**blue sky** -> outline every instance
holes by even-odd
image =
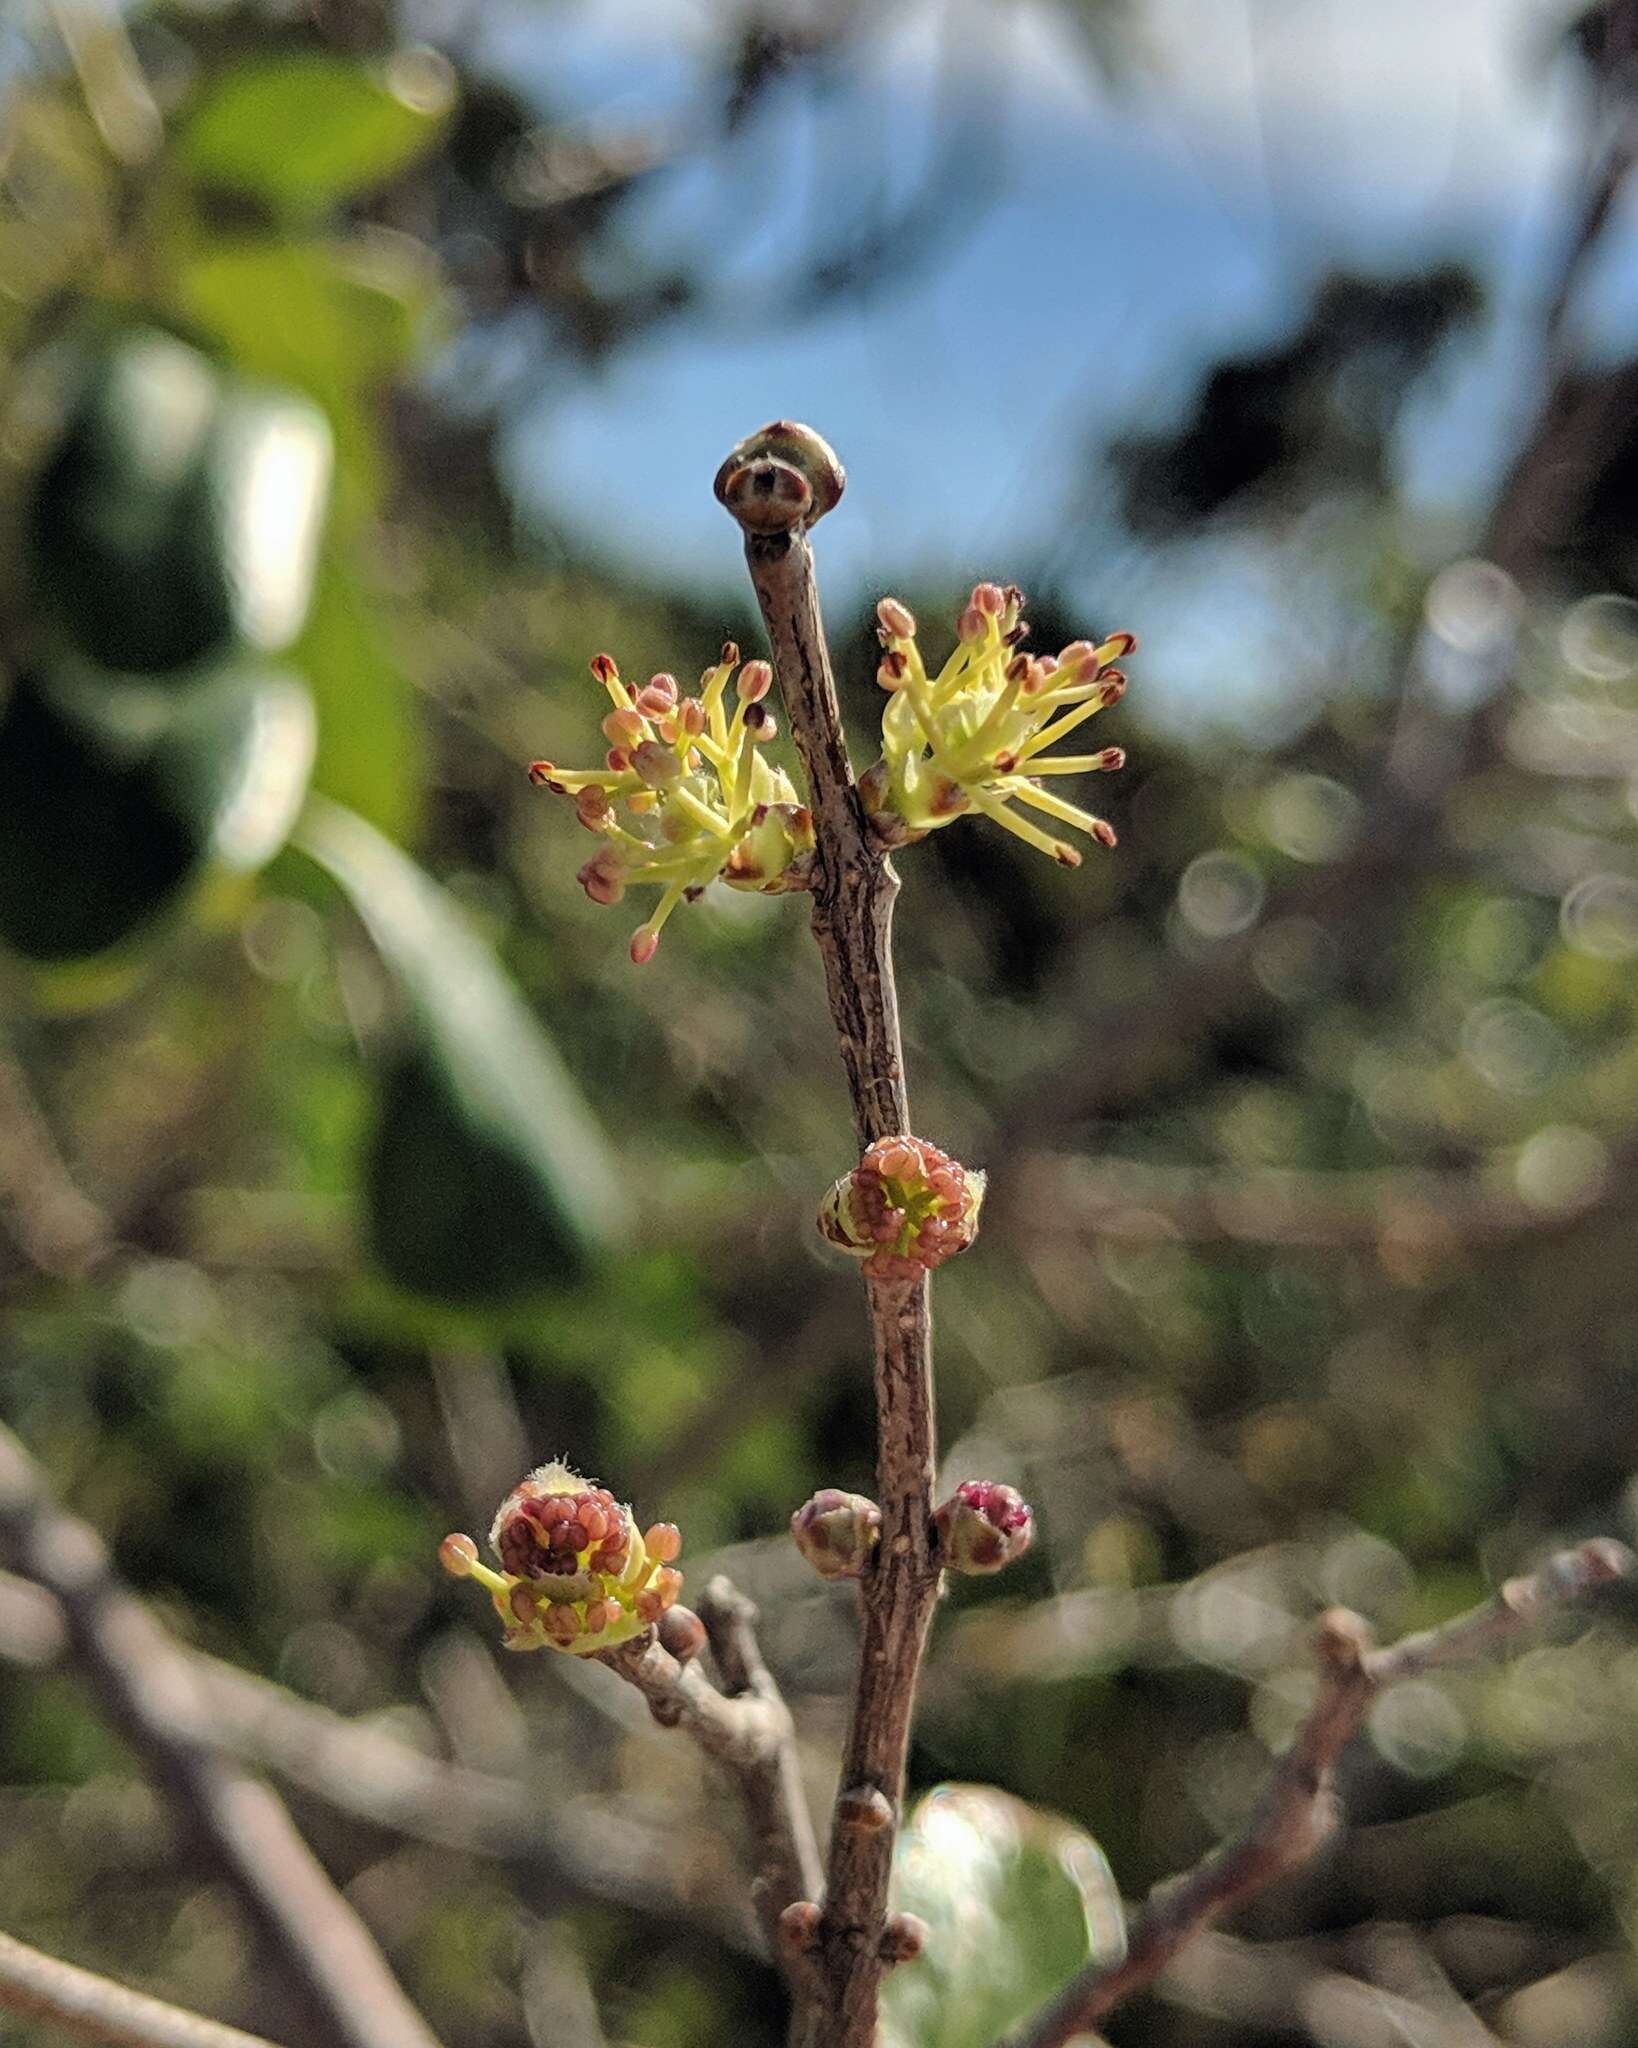
[[[828,433],[849,465],[850,495],[823,532],[831,610],[893,586],[1001,575],[1053,545],[1089,439],[1174,416],[1201,362],[1287,332],[1317,277],[1336,264],[1391,271],[1454,257],[1477,265],[1494,294],[1492,320],[1414,409],[1399,454],[1411,501],[1425,513],[1429,558],[1462,551],[1534,388],[1533,327],[1576,177],[1572,82],[1547,56],[1564,8],[1533,0],[1159,0],[1137,7],[1136,63],[1111,87],[1055,8],[968,1],[883,11],[858,73],[816,109],[800,96],[780,101],[736,153],[658,180],[626,218],[634,247],[654,259],[714,247],[728,317],[665,328],[596,375],[557,384],[523,415],[508,452],[518,491],[616,560],[659,561],[709,587],[734,588],[738,558],[708,482],[728,444],[767,417],[794,412]],[[599,125],[688,122],[722,13],[704,0],[628,0],[623,6],[572,4],[486,16],[494,55],[549,107]],[[965,233],[900,286],[816,318],[784,318],[769,286],[865,167],[890,193],[915,189],[939,65],[967,141],[997,152]],[[1165,579],[1122,554],[1062,561],[1066,580],[1141,610],[1152,705],[1191,720],[1281,689],[1276,659],[1256,684],[1222,675],[1224,606],[1255,637],[1281,604],[1281,564],[1217,548]],[[1638,318],[1638,270],[1620,222],[1578,316],[1596,347],[1625,344]],[[641,475],[640,495],[610,481]]]

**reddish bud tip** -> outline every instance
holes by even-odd
[[[1054,842],[1053,850],[1054,856],[1059,864],[1072,869],[1078,868],[1082,863],[1082,857],[1078,850],[1065,842]]]
[[[916,630],[916,622],[913,615],[906,606],[894,597],[883,597],[876,606],[876,615],[883,632],[892,639],[908,640],[914,637]]]
[[[606,653],[599,653],[593,657],[590,666],[594,678],[605,685],[618,678],[618,670],[614,659]]]
[[[600,729],[612,746],[629,747],[638,743],[644,736],[644,721],[635,710],[621,708],[612,711],[603,718]]]
[[[890,1916],[885,1925],[879,1946],[879,1955],[890,1966],[914,1961],[923,1953],[929,1934],[928,1924],[914,1914],[900,1913]]]
[[[455,1577],[462,1578],[468,1575],[471,1567],[478,1559],[478,1549],[473,1539],[462,1533],[451,1533],[444,1538],[439,1547],[439,1560],[445,1570]]]
[[[753,660],[746,663],[737,681],[736,687],[740,699],[749,705],[758,702],[767,695],[773,681],[773,669],[766,660]]]
[[[880,1509],[866,1497],[830,1488],[820,1490],[791,1517],[791,1532],[798,1548],[822,1578],[836,1579],[862,1576],[880,1536],[881,1520]]]
[[[731,667],[737,665],[741,659],[739,645],[731,640],[727,640],[723,643],[720,653],[719,660],[721,665]]]
[[[836,1821],[839,1826],[866,1834],[878,1834],[892,1825],[894,1814],[893,1804],[877,1786],[861,1783],[838,1793],[836,1805]]]
[[[958,622],[958,639],[965,644],[973,644],[983,639],[987,630],[988,620],[987,615],[975,605],[969,605],[962,613]]]
[[[537,760],[530,764],[527,772],[530,782],[536,786],[549,785],[554,772],[554,764],[545,760]]]
[[[1127,689],[1127,679],[1121,672],[1115,671],[1108,674],[1103,678],[1099,694],[1100,702],[1105,709],[1120,701]]]
[[[658,948],[659,934],[646,926],[641,926],[633,933],[628,950],[633,964],[644,965],[652,960]]]
[[[665,1522],[657,1522],[644,1532],[644,1545],[650,1557],[662,1564],[672,1564],[680,1554],[682,1547],[682,1538],[680,1530],[676,1525]]]
[[[818,1946],[822,1916],[821,1908],[813,1901],[797,1901],[783,1909],[778,1924],[781,1942],[790,1953],[799,1955],[811,1953]]]
[[[1006,607],[1006,597],[1001,587],[988,581],[974,586],[971,595],[971,607],[986,616],[999,618]]]
[[[659,1639],[663,1648],[682,1665],[692,1661],[706,1645],[707,1633],[701,1620],[691,1609],[678,1605],[662,1614],[658,1626]]]
[[[1118,747],[1110,747],[1103,750],[1097,758],[1097,766],[1103,770],[1114,771],[1124,768],[1126,761],[1125,749]]]
[[[746,706],[744,721],[745,727],[755,742],[762,743],[777,737],[777,720],[762,702],[752,702]]]
[[[1033,1537],[1033,1513],[1014,1488],[994,1482],[968,1481],[959,1486],[951,1499],[939,1507],[934,1517],[939,1559],[949,1569],[974,1575],[999,1571],[1027,1550]]]
[[[1092,835],[1106,848],[1114,848],[1118,843],[1118,838],[1114,828],[1105,820],[1095,819],[1091,827]]]

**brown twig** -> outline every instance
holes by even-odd
[[[248,2034],[141,1993],[26,1946],[0,1932],[0,2011],[23,2014],[24,2019],[49,2019],[54,2028],[64,2028],[98,2042],[121,2042],[127,2048],[273,2048],[260,2034]]]
[[[832,1835],[823,1907],[792,2037],[834,2048],[868,2048],[874,2037],[887,1892],[917,1680],[939,1587],[931,1520],[935,1451],[930,1295],[924,1275],[909,1285],[867,1279],[878,1422],[877,1483],[883,1530],[876,1563],[862,1582],[860,1655]],[[734,451],[718,475],[717,494],[745,531],[745,551],[792,732],[806,772],[817,837],[812,918],[861,1150],[882,1137],[911,1131],[891,949],[891,919],[899,881],[870,831],[854,783],[821,619],[808,528],[842,493],[841,465],[812,430],[780,422]]]
[[[791,1715],[762,1658],[753,1633],[755,1606],[720,1574],[707,1584],[700,1608],[727,1691],[718,1691],[696,1664],[679,1662],[650,1631],[630,1643],[598,1653],[598,1660],[640,1690],[660,1724],[679,1727],[737,1779],[756,1835],[759,1855],[753,1900],[772,1957],[784,1960],[778,1934],[779,1917],[791,1902],[812,1896],[820,1880],[819,1856],[801,1779]]]
[[[112,1234],[104,1216],[75,1184],[12,1048],[0,1037],[0,1213],[6,1213],[11,1234],[32,1265],[50,1278],[81,1278],[107,1259],[113,1248]]]
[[[369,1933],[303,1841],[282,1804],[268,1788],[237,1771],[193,1732],[201,1710],[188,1660],[116,1577],[96,1533],[55,1505],[42,1474],[16,1437],[0,1426],[0,1535],[18,1572],[48,1590],[61,1605],[73,1658],[98,1691],[106,1710],[233,1889],[287,1980],[312,2014],[313,2037],[343,2048],[437,2048],[433,2036],[400,1989]]]
[[[1060,2048],[1096,2027],[1122,2002],[1151,1983],[1197,1933],[1316,1852],[1341,1817],[1334,1784],[1337,1761],[1377,1695],[1396,1683],[1505,1645],[1554,1610],[1633,1569],[1632,1554],[1611,1539],[1594,1539],[1555,1557],[1537,1574],[1507,1582],[1490,1602],[1436,1629],[1420,1632],[1387,1649],[1371,1649],[1364,1622],[1340,1609],[1323,1616],[1317,1637],[1318,1693],[1291,1747],[1281,1758],[1251,1819],[1243,1832],[1183,1877],[1157,1891],[1134,1921],[1125,1956],[1113,1965],[1090,1967],[1003,2043],[1000,2048]]]
[[[42,2020],[102,2042],[124,2044],[124,2048],[271,2048],[264,2039],[200,2016],[44,1954],[0,1932],[0,2009],[28,2018]]]

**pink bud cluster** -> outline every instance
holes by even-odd
[[[969,1171],[930,1142],[906,1135],[881,1138],[867,1149],[856,1169],[833,1186],[820,1209],[819,1228],[829,1243],[865,1260],[865,1273],[877,1279],[912,1280],[970,1246],[975,1238],[985,1176]]]
[[[971,1574],[989,1574],[1000,1570],[1027,1551],[1033,1537],[1033,1511],[1014,1488],[992,1481],[967,1481],[958,1486],[954,1495],[934,1512],[940,1562],[950,1569]]]

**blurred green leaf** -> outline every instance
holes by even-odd
[[[318,703],[320,731],[314,786],[391,834],[407,835],[422,778],[420,738],[409,684],[393,652],[386,611],[360,573],[385,487],[376,413],[382,386],[406,367],[431,301],[427,272],[386,246],[369,245],[345,254],[316,243],[219,243],[181,268],[177,300],[187,317],[216,338],[244,373],[298,387],[318,403],[331,422],[336,450],[335,504],[321,556],[311,617],[297,651]]]
[[[28,518],[32,565],[43,608],[78,652],[109,671],[191,680],[197,664],[226,651],[232,641],[262,652],[279,652],[297,638],[308,612],[331,465],[330,433],[322,413],[297,396],[237,388],[203,353],[157,328],[136,328],[65,359],[63,378],[74,389],[62,434],[34,486]]]
[[[893,1972],[882,1989],[884,2048],[984,2048],[1063,1986],[1087,1961],[1113,1962],[1124,1950],[1124,1920],[1119,1895],[1102,1852],[1089,1835],[990,1786],[952,1784],[936,1787],[914,1807],[896,1849],[891,1897],[894,1910],[917,1914],[931,1929],[926,1949],[913,1967]]]
[[[335,804],[314,801],[295,842],[337,882],[361,918],[408,1001],[411,1032],[391,1057],[383,1080],[378,1126],[367,1169],[368,1230],[373,1253],[390,1278],[410,1292],[457,1302],[511,1299],[573,1277],[614,1238],[620,1210],[615,1160],[575,1084],[496,959],[446,892],[364,821]]]
[[[177,152],[182,166],[200,182],[253,196],[283,215],[314,215],[387,182],[405,169],[436,137],[440,124],[436,112],[414,104],[364,65],[316,51],[244,64],[218,80],[183,128]]]
[[[305,795],[314,746],[313,703],[300,682],[286,674],[226,669],[182,695],[129,683],[112,692],[102,682],[64,674],[27,673],[17,680],[0,720],[0,941],[41,964],[83,959],[134,939],[210,872],[249,873],[263,865],[284,842]]]

